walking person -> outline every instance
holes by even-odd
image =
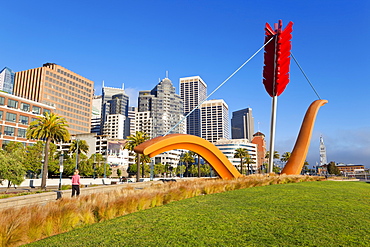
[[[75,170],[74,175],[72,177],[72,197],[76,196],[75,195],[75,193],[77,197],[78,196],[80,195],[80,175],[78,175],[78,170]]]

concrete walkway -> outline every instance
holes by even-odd
[[[54,191],[21,196],[18,196],[0,199],[0,211],[9,208],[17,208],[29,205],[38,204],[45,205],[47,202],[54,201],[62,197],[71,197],[71,190],[66,190],[58,191],[56,186]],[[127,183],[112,185],[106,185],[96,186],[81,188],[81,195],[87,195],[97,193],[107,192],[128,187],[137,189],[141,189],[152,186],[154,184],[163,184],[163,181],[151,181],[149,182]],[[34,188],[30,189],[29,187],[20,187],[18,188],[11,188],[8,192],[20,192],[37,191],[40,189]],[[49,187],[48,186],[48,190],[53,188]],[[1,190],[5,190],[3,187]]]

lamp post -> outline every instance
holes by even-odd
[[[78,168],[78,150],[79,146],[78,148],[79,144],[78,146],[79,142],[79,139],[76,139],[76,161],[75,170],[79,169]]]
[[[96,156],[96,152],[94,155],[93,168],[93,179],[95,179],[95,170]]]
[[[150,181],[153,181],[154,173],[154,163],[153,159],[151,159],[150,168]]]
[[[61,189],[61,184],[63,169],[64,169],[63,162],[63,158],[64,154],[62,153],[59,158],[59,160],[60,170],[59,168],[60,173],[59,188],[60,191]]]

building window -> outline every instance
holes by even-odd
[[[16,117],[17,115],[16,114],[7,112],[6,115],[6,121],[12,122],[16,122]]]
[[[19,137],[26,138],[26,129],[18,129],[18,133],[17,136]]]
[[[16,128],[8,126],[4,126],[4,135],[10,136],[14,136],[14,129]]]
[[[30,124],[29,123],[29,117],[20,115],[19,119],[19,123],[26,125]]]
[[[2,143],[2,148],[3,150],[10,141],[8,140],[3,140]]]
[[[4,97],[0,97],[0,105],[4,105],[5,103],[5,98]]]
[[[41,114],[41,108],[36,106],[33,106],[32,109],[32,113],[37,114]]]
[[[8,103],[7,106],[11,108],[17,108],[18,106],[18,101],[12,100],[13,99],[8,99]]]
[[[43,113],[47,112],[50,116],[50,113],[51,111],[47,109],[43,109]]]
[[[33,122],[39,119],[37,118],[31,118],[31,122]]]
[[[0,111],[0,120],[3,120],[3,111]]]
[[[23,112],[24,111],[29,112],[30,110],[30,105],[25,103],[21,103],[20,108]]]

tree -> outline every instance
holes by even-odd
[[[185,172],[188,173],[188,167],[189,163],[191,164],[195,162],[195,160],[193,156],[192,157],[192,153],[188,152],[184,153],[180,158],[180,162],[185,162],[186,166]]]
[[[211,169],[210,165],[206,164],[205,164],[201,166],[201,171],[203,176],[207,176],[210,175]]]
[[[327,170],[329,174],[339,175],[341,174],[339,169],[336,165],[335,162],[331,161],[327,166]]]
[[[134,152],[134,148],[144,142],[150,138],[147,133],[139,131],[136,131],[136,133],[129,136],[128,135],[127,142],[124,148],[129,150],[132,152]],[[140,156],[137,152],[136,156],[137,164],[137,168],[136,181],[139,181],[140,177]]]
[[[88,150],[89,152],[89,147],[86,141],[85,140],[81,140],[77,139],[78,140],[73,140],[70,147],[69,151],[72,153],[77,153],[77,162],[76,167],[79,168],[80,158],[80,154],[82,153],[87,154]]]
[[[42,189],[46,189],[46,181],[48,170],[49,151],[50,143],[53,141],[61,141],[65,142],[69,141],[70,137],[69,131],[67,129],[68,125],[65,119],[53,113],[44,112],[44,114],[42,117],[38,117],[35,121],[31,122],[27,129],[26,134],[27,139],[46,140],[45,145],[45,155],[44,159],[42,179],[41,186]]]
[[[240,158],[240,173],[243,174],[243,161],[246,156],[248,153],[248,151],[246,149],[242,148],[237,148],[236,150],[235,148],[234,158]]]
[[[193,176],[195,176],[198,172],[198,166],[196,165],[191,165],[189,169],[189,173]]]
[[[20,157],[19,156],[19,150],[14,153],[8,153],[4,150],[0,150],[0,184],[2,184],[3,180],[7,180],[8,184],[6,192],[12,184],[16,185],[20,185],[24,180],[24,177],[26,173],[26,169],[23,165]]]
[[[103,155],[99,153],[94,153],[96,154],[92,154],[89,159],[89,163],[92,164],[93,176],[97,175],[97,177],[99,177],[99,173],[98,175],[97,171],[99,168],[102,162],[103,164],[105,160]]]
[[[165,165],[162,164],[162,163],[158,163],[154,165],[154,175],[162,175],[165,171]]]
[[[250,164],[255,164],[255,162],[251,157],[248,152],[247,152],[244,158],[245,162],[248,166],[248,171],[247,175],[251,174],[250,173],[251,168],[250,170]]]
[[[188,152],[192,155],[191,156],[195,158],[197,155],[197,169],[198,175],[196,176],[201,177],[201,165],[200,161],[201,157],[200,155],[192,151],[190,151]]]
[[[34,145],[28,145],[26,148],[26,157],[24,161],[24,164],[27,170],[31,175],[32,179],[35,175],[40,173],[42,164],[42,152],[44,145],[45,144],[41,141],[37,141]]]
[[[118,168],[117,171],[117,176],[120,178],[122,174],[122,172],[120,168]]]
[[[279,155],[278,151],[274,151],[274,154],[273,159],[280,159],[280,153]],[[269,157],[269,151],[267,151],[265,157],[266,158],[268,159]]]
[[[290,158],[291,156],[291,152],[285,152],[282,156],[280,160],[283,162],[287,162]]]
[[[145,177],[145,176],[150,174],[150,166],[147,164],[151,162],[151,161],[150,157],[147,155],[141,155],[141,159],[140,159],[142,163],[142,176]]]
[[[274,151],[273,159],[280,159],[280,155],[279,155],[278,151]],[[273,165],[273,172],[276,173],[280,173],[280,169],[279,167],[275,168],[277,166]],[[267,159],[271,158],[270,157],[270,155],[269,151],[267,151],[265,157]]]

